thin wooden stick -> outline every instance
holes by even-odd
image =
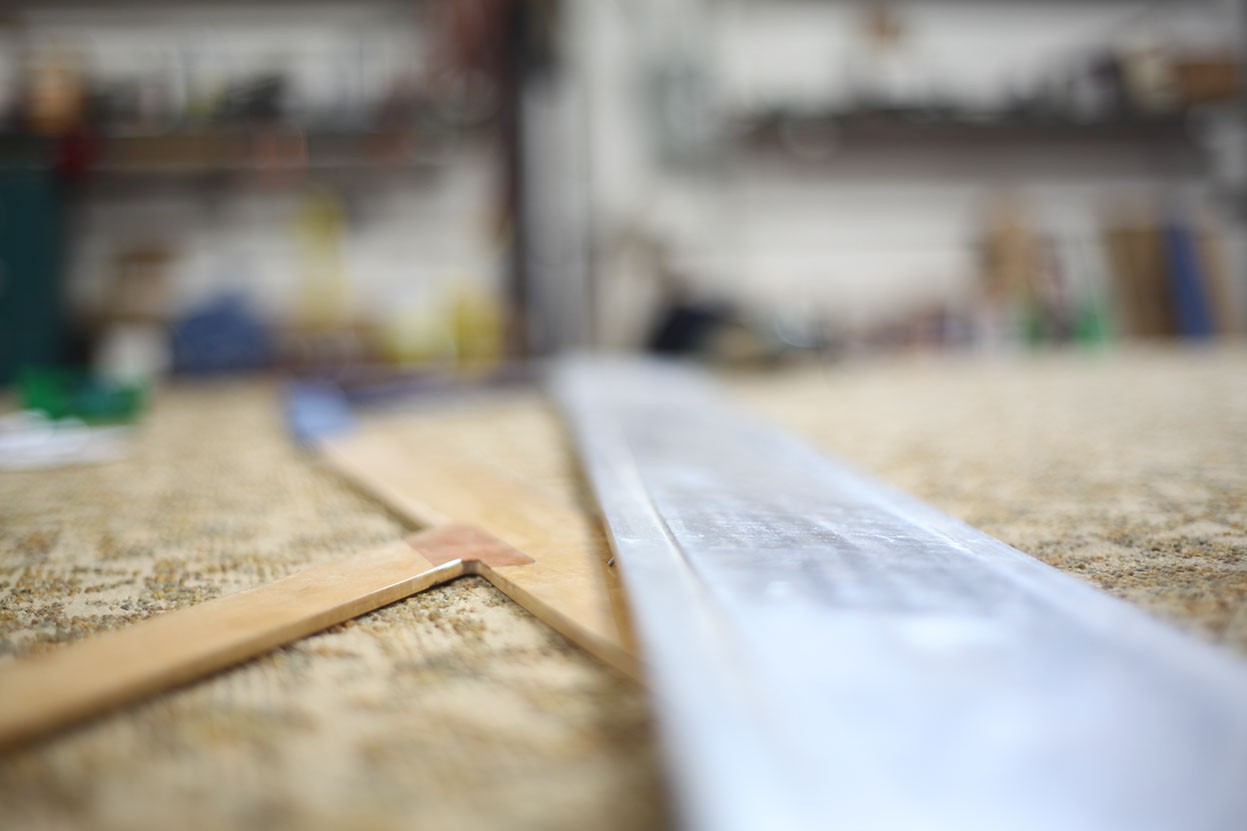
[[[476,529],[451,524],[344,559],[309,568],[275,582],[157,616],[117,631],[94,636],[52,652],[17,662],[0,672],[0,747],[12,745],[75,723],[157,691],[200,677],[470,572],[479,570],[472,552],[502,552],[493,562],[513,565],[528,559]]]

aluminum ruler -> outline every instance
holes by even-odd
[[[1239,660],[853,469],[739,412],[692,370],[634,359],[580,356],[555,364],[550,386],[568,421],[613,541],[675,783],[677,809],[686,826],[697,829],[1061,829],[1247,829],[1247,667]]]

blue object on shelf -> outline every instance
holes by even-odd
[[[1214,327],[1206,289],[1203,271],[1195,241],[1189,226],[1174,217],[1166,223],[1164,235],[1166,257],[1168,265],[1171,298],[1173,303],[1175,320],[1179,334],[1194,338],[1206,338],[1214,335]]]
[[[269,365],[272,353],[270,336],[267,327],[248,307],[244,298],[237,295],[226,295],[191,313],[176,324],[173,331],[173,355],[175,372],[204,373],[252,370]]]

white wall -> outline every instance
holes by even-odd
[[[10,31],[21,31],[22,40],[35,51],[53,50],[74,56],[93,77],[104,80],[136,79],[151,76],[174,79],[169,92],[176,96],[194,92],[178,82],[190,77],[206,88],[279,68],[289,79],[295,107],[302,109],[322,109],[379,93],[397,73],[420,67],[426,56],[422,28],[410,5],[392,0],[361,0],[357,2],[259,3],[139,5],[110,4],[96,9],[89,5],[59,6],[54,2],[13,13]],[[4,44],[0,54],[6,80],[17,68],[12,44]]]
[[[1240,34],[1227,21],[1226,0],[1195,0],[1161,3],[1136,0],[1075,0],[989,2],[985,0],[913,0],[887,3],[905,21],[906,80],[916,93],[945,92],[973,104],[994,104],[1014,89],[1030,86],[1092,50],[1157,35],[1191,48],[1236,47]],[[864,3],[797,0],[737,0],[709,6],[714,76],[720,80],[721,104],[730,108],[778,98],[800,103],[837,105],[848,100],[860,73],[855,67],[865,53],[860,40]]]
[[[127,192],[98,188],[79,201],[75,222],[75,245],[69,280],[72,299],[84,310],[98,303],[108,283],[117,253],[131,247],[162,243],[176,252],[174,312],[186,311],[223,292],[241,292],[275,320],[289,320],[303,279],[297,218],[303,198],[318,187],[313,180],[304,187],[259,188],[253,184],[229,188],[212,196],[188,183]],[[485,147],[463,147],[427,177],[386,182],[385,170],[359,173],[354,186],[339,190],[349,220],[343,234],[342,263],[352,288],[356,314],[375,320],[420,302],[441,300],[452,285],[467,282],[486,288],[497,286],[502,254],[491,211],[494,189],[492,158]]]

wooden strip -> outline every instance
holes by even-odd
[[[194,679],[393,602],[477,569],[463,562],[465,530],[461,525],[435,529],[346,559],[308,568],[278,581],[148,619],[123,630],[98,635],[47,654],[23,660],[0,672],[0,748],[77,722],[143,696]],[[445,563],[435,567],[424,554],[429,554]],[[448,547],[455,558],[441,557],[442,548]]]
[[[610,549],[594,516],[482,460],[466,458],[462,453],[444,450],[439,444],[374,425],[325,444],[321,449],[330,465],[405,518],[417,524],[451,521],[476,525],[534,559],[532,565],[477,565],[472,569],[540,619],[606,663],[633,677],[640,677],[626,621],[619,617],[625,603],[611,595],[622,591],[613,572],[603,563]]]

